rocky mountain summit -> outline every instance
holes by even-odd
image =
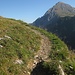
[[[74,16],[75,14],[75,8],[69,5],[62,2],[59,2],[57,3],[51,8],[40,18],[39,18],[33,22],[33,26],[34,25],[41,27],[43,26],[44,27],[47,25],[52,23],[53,22],[58,21],[56,20],[60,17],[70,16]]]

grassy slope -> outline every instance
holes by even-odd
[[[58,37],[51,33],[46,32],[46,31],[39,28],[33,27],[31,27],[31,28],[41,32],[41,33],[49,38],[51,42],[51,49],[49,57],[50,61],[48,62],[44,62],[42,66],[43,66],[43,70],[45,70],[46,71],[47,69],[47,73],[45,74],[50,75],[50,74],[53,75],[60,75],[58,66],[61,65],[63,70],[64,71],[66,75],[74,75],[75,73],[75,54],[72,52],[68,50],[68,48],[65,43],[61,41]]]
[[[0,40],[0,45],[4,46],[1,48],[0,46],[0,74],[3,75],[11,75],[9,74],[14,75],[23,75],[26,68],[26,64],[29,59],[33,57],[33,53],[38,50],[39,50],[40,44],[40,40],[41,40],[40,36],[35,34],[35,33],[28,29],[27,29],[25,25],[27,25],[26,22],[23,26],[20,22],[14,20],[6,19],[1,17],[0,20],[0,38],[4,38]],[[17,60],[22,60],[24,64],[18,65],[20,64],[15,64],[13,63]],[[11,38],[9,38],[5,36],[9,36]]]
[[[26,65],[30,58],[31,59],[32,59],[34,55],[34,53],[38,50],[39,50],[41,44],[40,42],[41,38],[40,36],[36,34],[25,26],[31,27],[30,28],[38,31],[49,38],[51,42],[51,51],[49,57],[50,61],[48,62],[44,62],[43,65],[44,67],[49,69],[49,73],[50,72],[52,68],[52,71],[56,71],[57,72],[54,72],[58,74],[56,69],[58,68],[58,64],[60,64],[67,75],[74,75],[75,71],[75,63],[74,65],[75,60],[75,56],[72,52],[68,51],[68,49],[66,45],[57,37],[54,35],[43,30],[42,29],[27,25],[27,24],[19,20],[15,21],[17,20],[12,19],[8,19],[0,17],[0,38],[4,38],[0,40],[0,45],[4,47],[1,48],[0,46],[0,74],[3,75],[26,75],[25,72],[27,70],[27,66]],[[15,64],[16,59],[17,60],[21,60],[24,62],[21,64]],[[7,37],[5,36],[9,36],[9,38]],[[58,61],[62,61],[61,63]],[[52,66],[53,64],[54,66],[54,67]],[[53,63],[54,62],[56,63]],[[72,67],[74,68],[71,68]]]

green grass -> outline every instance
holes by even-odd
[[[0,40],[0,45],[4,46],[1,48],[0,46],[0,75],[28,75],[24,73],[26,72],[25,71],[29,70],[27,68],[27,64],[30,59],[33,59],[34,53],[38,51],[40,47],[41,43],[41,37],[37,34],[34,33],[34,32],[27,28],[27,26],[31,28],[32,29],[36,30],[47,37],[48,37],[51,43],[51,50],[49,54],[49,62],[45,62],[42,64],[44,69],[48,71],[48,74],[52,73],[52,75],[59,75],[59,70],[58,68],[59,64],[61,65],[66,75],[74,75],[75,73],[75,54],[72,52],[68,50],[68,48],[65,43],[60,40],[57,36],[42,29],[34,27],[34,26],[29,25],[26,23],[20,20],[11,19],[0,17],[0,38],[4,38]],[[21,64],[15,64],[16,59],[17,60],[22,60],[23,63]],[[61,61],[63,62],[58,62]],[[8,38],[9,37],[11,38]],[[72,67],[74,68],[71,68]],[[53,74],[54,73],[56,74]]]
[[[39,50],[40,46],[41,42],[40,44],[41,37],[30,30],[26,28],[26,25],[28,24],[24,23],[24,25],[21,23],[15,20],[14,20],[3,18],[1,16],[0,21],[0,38],[4,38],[1,40],[0,41],[0,45],[4,46],[1,48],[0,46],[0,75],[26,75],[23,73],[26,69],[26,67],[28,60],[29,62],[29,59],[33,58],[35,52]],[[15,60],[16,60],[18,59],[23,61],[23,64],[14,64]],[[5,37],[5,36],[9,36],[10,38]]]
[[[30,26],[31,28],[36,30],[40,32],[42,33],[40,34],[47,36],[49,39],[51,43],[51,50],[49,56],[50,61],[48,62],[44,62],[43,65],[47,71],[48,70],[51,74],[51,71],[55,71],[53,72],[56,73],[51,75],[61,75],[59,74],[58,73],[58,69],[57,65],[58,66],[59,63],[62,67],[66,75],[74,75],[75,73],[75,54],[69,50],[66,44],[62,41],[55,35],[51,33],[45,31],[45,30],[39,28],[33,27],[35,26]],[[72,70],[70,67],[71,65],[73,68]],[[52,67],[53,69],[54,70],[51,69]],[[60,63],[60,61],[61,61],[61,62]],[[53,62],[54,63],[52,63],[52,62]],[[44,65],[44,63],[45,63],[45,64]],[[52,65],[53,64],[53,67]],[[56,68],[57,67],[57,70]]]

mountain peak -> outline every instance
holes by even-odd
[[[63,2],[59,2],[55,4],[55,6],[59,5],[57,6],[65,5],[69,5],[70,7],[70,5]]]
[[[70,5],[63,2],[59,2],[57,3],[51,8],[40,18],[33,22],[33,25],[35,25],[39,26],[40,25],[44,27],[46,25],[50,24],[51,23],[55,23],[53,22],[57,20],[57,18],[62,17],[66,17],[67,16],[71,17],[75,16],[75,8]]]
[[[52,14],[56,14],[60,16],[74,16],[75,14],[75,8],[74,8],[70,5],[63,2],[59,2],[57,3],[45,13],[45,15]]]
[[[62,5],[71,6],[72,8],[72,6],[66,3],[62,2],[59,2],[55,4],[55,6],[59,5],[58,6]]]
[[[65,3],[60,1],[56,4],[65,4]]]

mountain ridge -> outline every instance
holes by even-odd
[[[41,26],[41,25],[43,26],[46,25],[50,23],[50,21],[53,21],[55,19],[56,20],[58,17],[73,16],[75,15],[75,8],[71,6],[70,5],[62,2],[59,2],[55,4],[53,7],[48,10],[41,18],[39,18],[33,22],[33,25],[38,25],[38,26]],[[56,18],[56,19],[55,18]],[[44,22],[43,22],[44,21]]]
[[[56,3],[52,8],[51,8],[40,18],[36,20],[32,23],[33,25],[47,30],[47,31],[51,32],[55,34],[60,38],[67,44],[69,48],[74,49],[75,48],[74,45],[75,44],[74,39],[75,38],[74,33],[75,33],[73,30],[72,32],[72,28],[74,31],[75,26],[74,25],[75,9],[75,8],[71,6],[68,4],[61,2]]]

